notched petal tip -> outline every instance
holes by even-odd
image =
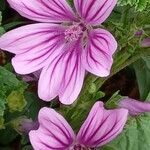
[[[31,143],[34,149],[38,150],[45,149],[67,149],[73,144],[75,137],[75,135],[72,129],[66,120],[58,113],[53,109],[52,108],[44,107],[39,112],[38,118],[40,126],[39,126],[38,130],[34,130],[30,131],[29,135]]]
[[[74,0],[74,3],[77,11],[79,15],[82,19],[83,20],[88,24],[94,25],[98,25],[104,22],[108,17],[111,13],[115,6],[117,2],[117,0],[85,0],[87,1],[81,0]]]
[[[95,29],[90,31],[88,35],[88,39],[87,44],[82,54],[82,63],[86,70],[96,75],[101,77],[105,77],[109,75],[111,71],[111,69],[113,62],[113,55],[117,48],[117,43],[115,39],[110,32],[107,31],[103,29]]]
[[[105,144],[106,144],[115,138],[116,138],[117,135],[121,133],[126,122],[127,121],[128,111],[127,109],[121,109],[107,110],[103,107],[103,103],[101,102],[97,102],[93,107],[90,112],[87,118],[84,123],[80,129],[79,134],[78,132],[77,138],[80,144],[86,145],[88,147],[92,148],[99,147]]]

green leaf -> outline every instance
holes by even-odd
[[[150,70],[148,69],[146,64],[144,60],[142,59],[140,59],[140,60],[135,63],[134,62],[134,67],[138,83],[140,94],[140,98],[144,100],[145,100],[150,90]]]
[[[118,107],[118,103],[120,102],[123,97],[119,94],[119,91],[118,91],[114,93],[111,97],[105,104],[106,108],[111,109],[113,109],[114,107],[114,109]]]
[[[32,146],[28,145],[26,146],[25,146],[21,149],[24,150],[33,150]]]
[[[21,112],[29,118],[32,118],[33,120],[37,118],[38,113],[43,104],[43,102],[37,97],[38,96],[33,93],[27,92],[25,92],[25,98],[27,102],[27,104],[23,112]]]
[[[140,11],[144,11],[142,10],[146,9],[147,5],[149,4],[149,0],[118,0],[118,5],[121,6],[129,5],[136,8],[136,10]]]
[[[0,100],[0,114],[1,122],[5,123],[4,122],[4,119],[7,123],[11,121],[14,117],[9,114],[7,110],[7,108],[9,108],[10,112],[17,111],[22,111],[26,104],[26,102],[23,94],[25,89],[27,88],[27,84],[24,82],[17,79],[15,75],[3,67],[0,66]],[[18,114],[19,116],[19,113],[17,112],[15,115],[16,118]],[[8,105],[8,107],[7,107],[6,106]]]
[[[0,11],[6,10],[5,9],[5,7],[6,3],[5,5],[6,0],[0,0]]]
[[[115,149],[118,150],[149,150],[150,146],[150,132],[149,128],[150,124],[150,114],[146,114],[133,118],[130,119],[130,123],[129,121],[127,126],[126,126],[124,131],[111,143],[110,142],[110,146],[117,148]]]
[[[4,120],[4,118],[2,117],[0,117],[0,130],[3,129],[5,129]]]
[[[2,12],[0,10],[0,24],[1,26],[2,18]]]
[[[4,99],[0,99],[0,117],[4,115],[5,105],[6,101],[5,103]]]
[[[15,132],[12,128],[8,127],[4,130],[0,130],[0,144],[6,145],[13,141],[17,136],[18,135],[17,132]]]
[[[9,106],[9,111],[12,112],[17,111],[21,112],[25,107],[27,103],[25,99],[23,94],[17,91],[12,91],[9,96],[8,96],[6,100],[7,102],[8,108]]]
[[[13,89],[14,89],[14,88],[19,86],[20,82],[16,77],[17,76],[7,70],[3,67],[0,66],[0,81],[9,87]]]
[[[99,150],[117,150],[117,149],[111,146],[107,145],[105,146],[104,146],[98,149]]]

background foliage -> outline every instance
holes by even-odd
[[[44,106],[52,107],[61,112],[76,131],[78,131],[81,125],[95,101],[100,100],[106,102],[105,106],[108,108],[113,108],[117,107],[118,102],[122,96],[128,96],[143,100],[150,100],[150,47],[144,48],[140,46],[143,39],[150,36],[150,0],[118,0],[118,4],[109,19],[102,25],[100,27],[108,29],[116,38],[118,42],[118,50],[114,57],[114,62],[110,77],[105,78],[101,78],[88,74],[86,78],[84,86],[78,100],[71,106],[62,106],[57,100],[49,103],[46,103],[40,100],[37,96],[37,82],[33,81],[28,83],[22,80],[23,77],[15,73],[10,63],[10,61],[13,55],[4,51],[0,50],[0,125],[0,150],[28,150],[32,149],[29,142],[27,135],[22,132],[21,123],[24,119],[36,120],[39,109]],[[150,114],[144,114],[137,117],[130,117],[126,126],[122,134],[112,142],[100,149],[107,150],[150,150]],[[22,17],[16,12],[9,7],[5,0],[0,0],[0,35],[12,29],[29,23],[29,21]],[[73,8],[73,4],[72,0],[68,0],[68,1]],[[140,35],[136,33],[140,31]]]

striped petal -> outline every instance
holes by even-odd
[[[29,135],[30,141],[32,145],[35,150],[65,150],[69,148],[72,144],[74,141],[75,137],[74,133],[72,129],[65,119],[59,114],[54,110],[49,108],[48,108],[45,107],[40,110],[38,118],[39,118],[39,123],[40,125],[38,130],[34,130],[30,131]]]
[[[71,8],[66,1],[67,0],[7,0],[11,7],[20,13],[22,16],[35,21],[42,22],[59,22],[70,21],[74,21],[75,19],[74,14]]]
[[[61,48],[64,42],[64,28],[58,25],[47,23],[41,23],[37,24],[27,25],[8,32],[1,37],[0,38],[0,48],[8,51],[18,55],[13,58],[12,63],[17,73],[22,74],[27,74],[35,71],[40,69],[46,65],[49,61],[49,59],[54,57],[61,52]]]
[[[83,83],[85,71],[82,67],[81,64],[81,58],[79,53],[83,50],[81,50],[81,46],[79,41],[77,41],[67,45],[63,48],[64,52],[63,54],[51,61],[50,65],[44,68],[42,71],[39,82],[39,88],[38,94],[39,92],[39,97],[44,100],[48,101],[54,98],[58,95],[60,100],[63,104],[67,104],[67,105],[71,104],[75,101],[79,94],[81,90]]]
[[[74,3],[77,11],[81,18],[87,23],[93,25],[98,25],[104,22],[110,14],[115,6],[117,2],[117,0],[74,0]]]
[[[93,107],[90,112],[87,118],[81,128],[77,136],[78,143],[87,147],[94,148],[99,147],[105,144],[106,144],[115,138],[117,135],[121,133],[126,122],[128,114],[128,110],[127,109],[123,109],[105,110],[105,109],[102,102],[97,102]]]
[[[116,51],[117,47],[117,43],[113,36],[107,31],[103,29],[94,29],[96,30],[91,31],[88,36],[89,36],[88,39],[87,44],[83,52],[83,60],[82,58],[83,65],[85,68],[85,69],[94,74],[98,76],[104,77],[109,75],[110,73],[111,68],[113,61],[112,56],[115,51]]]

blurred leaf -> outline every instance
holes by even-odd
[[[20,81],[15,77],[17,76],[7,70],[3,67],[0,66],[0,81],[4,84],[8,86],[9,88],[14,89],[19,86],[20,86]]]
[[[73,6],[73,0],[67,0],[70,5]]]
[[[98,149],[96,150],[117,150],[117,149],[111,146],[107,145],[102,147],[101,147]]]
[[[27,116],[28,118],[32,118],[33,120],[38,118],[37,117],[37,116],[40,109],[43,105],[42,102],[34,93],[26,92],[25,94],[25,98],[27,102],[27,104],[23,112],[23,114]]]
[[[17,91],[12,91],[7,98],[7,104],[9,108],[9,111],[12,112],[17,111],[21,112],[23,110],[27,103],[25,99],[23,94]]]
[[[2,117],[0,117],[0,130],[3,129],[5,129],[4,120],[4,118]]]
[[[150,56],[144,56],[146,57],[142,57],[145,62],[148,69],[150,70]]]
[[[5,103],[4,99],[0,99],[0,117],[4,115],[5,105],[6,101]]]
[[[149,101],[150,103],[150,91],[147,96],[146,101]]]
[[[119,91],[118,91],[114,93],[109,100],[105,103],[105,107],[109,109],[113,109],[114,107],[114,109],[118,107],[118,103],[120,102],[123,97],[119,94]]]
[[[32,146],[28,145],[29,146],[25,146],[21,149],[24,150],[33,150]]]
[[[4,30],[6,30],[7,31],[12,29],[18,26],[20,26],[26,24],[26,22],[24,21],[16,21],[3,25]]]
[[[134,67],[138,83],[140,94],[140,98],[144,100],[145,100],[150,90],[150,71],[146,64],[146,62],[142,59],[140,59],[140,60],[135,63],[134,62]]]
[[[6,130],[0,130],[0,144],[6,145],[13,141],[17,136],[18,135],[17,132],[15,132],[12,128],[8,127],[7,126]]]
[[[2,12],[0,10],[0,24],[1,26],[2,18]]]
[[[4,28],[1,26],[2,20],[2,12],[0,10],[0,35],[4,34],[5,32]],[[1,6],[1,2],[0,4]],[[2,0],[0,0],[0,1],[1,1]]]
[[[5,5],[6,0],[0,0],[0,11],[6,10],[5,9],[5,7],[6,3]]]

